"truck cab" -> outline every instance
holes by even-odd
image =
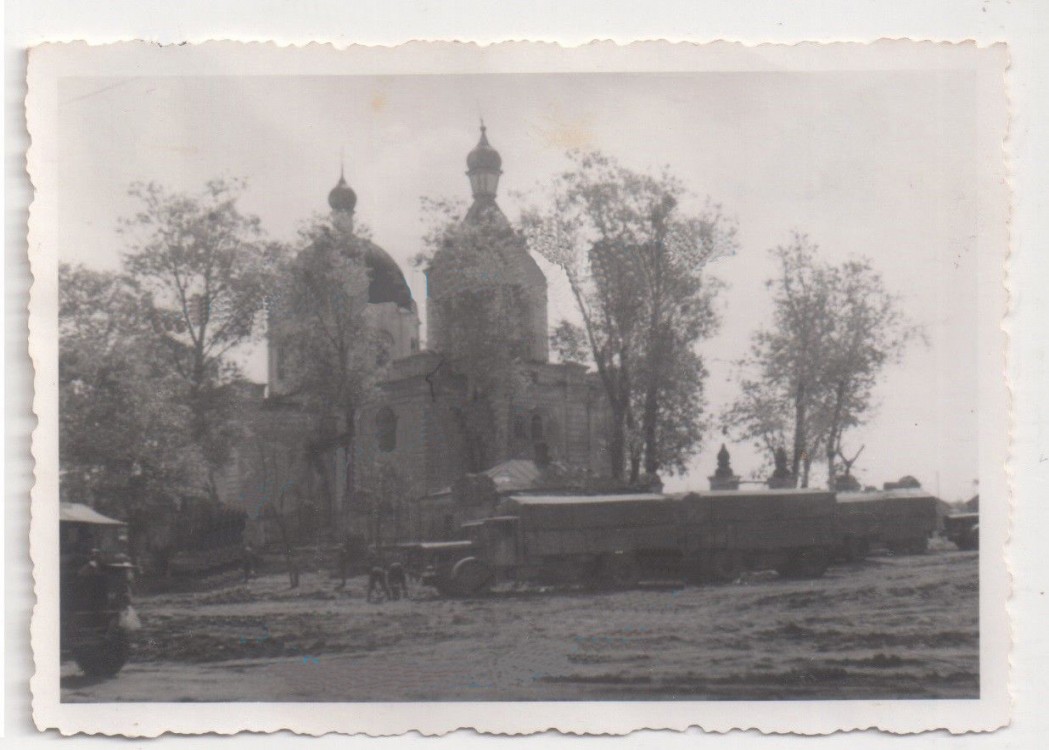
[[[112,676],[121,670],[130,652],[129,632],[137,623],[131,604],[131,586],[134,568],[126,552],[127,546],[126,526],[123,522],[104,516],[88,506],[74,503],[61,503],[60,510],[60,645],[62,657],[72,657],[85,673],[92,676]]]
[[[979,549],[979,514],[975,512],[948,515],[943,518],[944,535],[961,550],[969,551]]]
[[[473,543],[475,552],[491,570],[494,579],[498,581],[516,580],[520,556],[523,551],[520,535],[520,519],[516,516],[495,516],[465,523],[462,527],[464,536]]]

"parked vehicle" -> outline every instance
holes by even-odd
[[[480,580],[478,580],[478,567],[472,563],[463,561],[476,559],[474,544],[468,540],[454,541],[403,543],[396,547],[408,575],[412,578],[437,589],[439,593],[448,596],[464,596],[482,590],[489,583],[487,569],[480,569]]]
[[[977,550],[979,546],[979,513],[962,513],[947,516],[943,518],[944,532],[945,536],[961,550]]]
[[[82,504],[62,503],[60,509],[60,645],[63,658],[72,657],[85,673],[92,676],[111,676],[119,672],[127,660],[130,651],[129,632],[138,624],[131,605],[131,586],[133,567],[126,553],[127,546],[126,527],[122,522],[105,516]]]
[[[751,492],[700,492],[677,496],[655,494],[583,495],[514,495],[500,506],[498,515],[463,524],[463,542],[417,544],[418,552],[440,558],[429,566],[433,572],[426,579],[444,593],[474,594],[497,582],[580,583],[593,588],[630,588],[645,578],[723,582],[733,580],[746,569],[771,568],[788,577],[818,577],[825,571],[836,539],[834,496],[828,492],[801,490],[762,490]]]
[[[837,498],[837,518],[839,538],[838,556],[850,561],[861,559],[872,549],[885,548],[897,554],[921,554],[927,550],[929,539],[938,526],[937,499],[920,489],[894,489],[896,490],[838,493]]]
[[[695,581],[726,582],[734,580],[745,570],[773,569],[786,578],[815,578],[823,575],[829,564],[836,541],[836,507],[834,494],[828,491],[801,489],[696,492],[683,496],[683,548],[687,578]]]

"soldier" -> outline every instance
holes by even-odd
[[[390,566],[387,575],[387,580],[390,592],[394,600],[402,598],[408,599],[407,577],[402,563],[398,562],[393,562]]]
[[[346,586],[350,563],[351,555],[351,548],[349,538],[345,538],[338,549],[337,558],[338,575],[341,580],[336,590],[343,590]]]
[[[367,592],[367,599],[369,602],[373,601],[373,594],[376,590],[380,590],[385,599],[390,599],[390,594],[387,582],[386,571],[382,559],[374,546],[369,548],[368,560],[369,576],[369,580]]]
[[[255,552],[251,544],[249,543],[244,546],[242,561],[244,578],[245,583],[251,578],[255,577],[256,573],[255,568],[256,564],[255,559]]]
[[[90,611],[104,608],[106,597],[106,587],[100,549],[92,548],[90,552],[89,559],[77,572],[78,588],[79,596],[77,609]]]

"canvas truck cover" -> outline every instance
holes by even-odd
[[[675,511],[677,505],[674,498],[658,494],[624,494],[620,495],[546,495],[540,496],[514,495],[501,507],[500,512],[514,513],[523,519],[530,529],[583,528],[600,528],[634,526],[647,526],[676,523]]]
[[[598,554],[620,550],[661,549],[676,545],[680,526],[679,503],[672,497],[656,494],[578,496],[566,495],[529,496],[516,494],[503,504],[499,512],[515,514],[520,518],[526,545],[530,555]]]
[[[863,492],[846,492],[838,493],[837,500],[845,509],[857,512],[862,512],[867,508],[879,505],[903,507],[935,507],[937,498],[922,489],[908,489],[882,490]]]
[[[105,516],[86,505],[78,503],[62,502],[60,506],[59,522],[67,522],[114,526],[124,526],[124,522]]]
[[[912,535],[916,529],[929,534],[937,523],[938,498],[920,489],[898,490],[840,493],[837,498],[837,513],[843,532],[886,539],[890,539]]]
[[[787,489],[777,490],[692,492],[681,496],[683,522],[686,528],[686,545],[690,548],[771,550],[831,544],[835,530],[835,495],[828,491]]]

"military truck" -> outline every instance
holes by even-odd
[[[790,577],[817,577],[825,572],[836,536],[834,494],[801,490],[766,490],[753,492],[700,492],[677,496],[655,494],[583,495],[513,495],[500,506],[498,515],[464,524],[461,548],[427,545],[431,554],[440,552],[445,559],[428,579],[441,591],[464,595],[480,592],[494,583],[507,581],[586,585],[591,588],[617,589],[634,587],[643,579],[668,579],[713,582],[733,581],[746,569],[768,568]]]
[[[829,564],[836,540],[836,513],[835,496],[832,492],[804,489],[693,492],[682,496],[683,565],[686,578],[698,582],[727,582],[735,580],[745,570],[775,570],[784,578],[815,578],[823,575]]]
[[[979,513],[959,513],[943,517],[944,535],[961,550],[977,550],[979,546]]]
[[[885,548],[897,554],[921,554],[927,550],[929,539],[938,526],[937,498],[920,489],[893,489],[893,490],[839,493],[837,497],[838,556],[850,561],[862,559],[873,548]]]
[[[422,583],[434,587],[444,596],[466,596],[484,589],[491,583],[491,570],[474,562],[478,559],[474,543],[468,540],[456,541],[418,542],[397,544],[388,557],[402,562],[408,575]]]
[[[127,660],[130,651],[129,632],[138,624],[131,605],[131,584],[133,567],[126,553],[127,547],[126,527],[124,523],[101,514],[86,505],[62,502],[60,506],[60,647],[63,658],[72,657],[86,674],[93,676],[111,676],[119,672]]]

